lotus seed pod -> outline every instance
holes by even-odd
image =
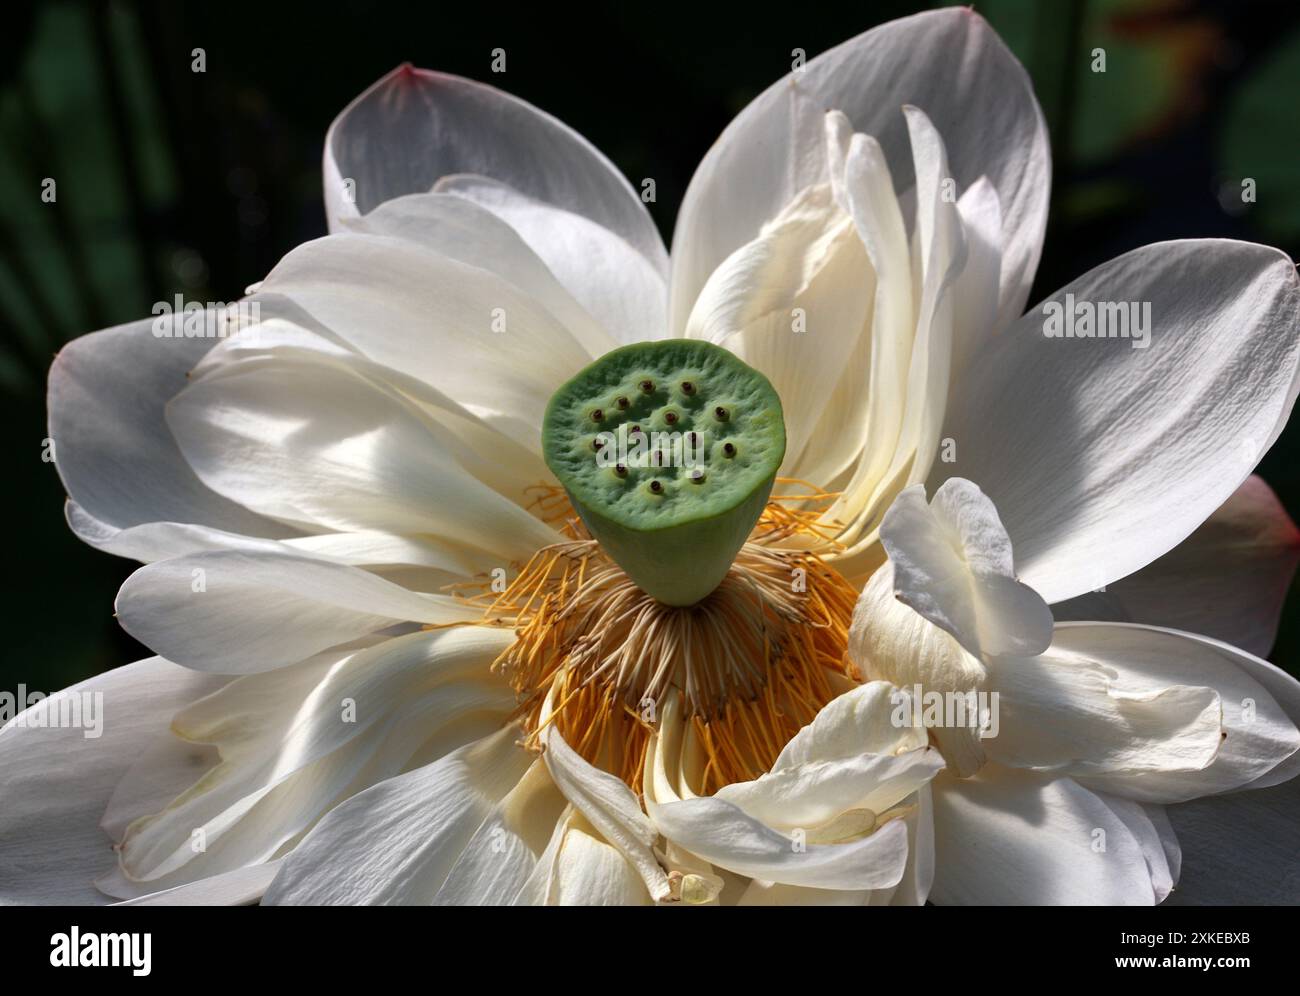
[[[785,451],[786,440],[781,403],[769,380],[724,349],[699,340],[676,339],[631,345],[610,352],[578,373],[552,396],[545,415],[542,438],[544,456],[592,536],[636,584],[655,599],[670,605],[692,605],[708,595],[720,584],[765,507]]]

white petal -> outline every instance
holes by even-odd
[[[926,13],[881,25],[810,61],[802,70],[772,85],[739,115],[705,157],[684,197],[673,245],[672,328],[680,329],[709,273],[735,248],[748,241],[800,189],[822,180],[826,168],[821,131],[823,112],[832,108],[846,114],[854,129],[879,138],[901,191],[913,185],[911,160],[900,107],[909,103],[926,111],[944,137],[959,190],[987,175],[999,195],[1003,216],[1002,315],[1013,318],[1020,311],[1038,260],[1046,217],[1050,168],[1046,129],[1026,73],[980,16],[963,7]]]
[[[70,498],[65,507],[65,517],[71,530],[79,539],[100,550],[146,563],[194,552],[218,549],[278,549],[277,541],[259,539],[245,535],[200,525],[170,521],[148,522],[120,529],[94,516]]]
[[[582,819],[581,814],[571,805],[567,805],[552,830],[550,838],[543,850],[539,853],[530,873],[521,887],[510,901],[511,906],[545,906],[553,904],[556,889],[555,874],[559,852],[569,828],[575,820]]]
[[[1121,624],[1068,623],[1059,625],[1052,650],[1100,661],[1115,670],[1129,687],[1157,687],[1171,683],[1214,688],[1222,705],[1222,738],[1213,764],[1201,770],[1127,775],[1121,772],[1080,779],[1084,784],[1141,801],[1169,803],[1250,786],[1261,787],[1292,777],[1300,768],[1300,733],[1295,722],[1300,713],[1300,683],[1271,665],[1225,644],[1176,631]]]
[[[830,822],[850,810],[863,810],[878,814],[890,809],[918,790],[945,766],[939,751],[927,746],[897,756],[868,754],[839,760],[819,760],[788,766],[764,774],[755,780],[726,785],[715,794],[715,798],[734,804],[748,815],[772,828],[786,832],[799,828],[810,831]]]
[[[350,565],[373,568],[396,567],[421,568],[441,577],[438,586],[489,572],[501,562],[497,556],[427,535],[403,535],[371,530],[303,536],[281,541],[265,540],[184,523],[153,522],[118,530],[93,517],[71,500],[64,508],[72,532],[90,545],[110,553],[148,563],[188,554],[219,550],[299,554]]]
[[[98,675],[67,690],[69,695],[102,693],[102,736],[86,737],[94,729],[28,724],[47,721],[58,704],[47,698],[0,728],[0,901],[9,903],[74,905],[107,901],[94,889],[94,879],[117,864],[109,836],[98,825],[119,779],[167,726],[175,710],[220,685],[222,680],[188,671],[156,657]]]
[[[1144,805],[1143,810],[1156,829],[1164,854],[1166,865],[1169,870],[1172,883],[1177,886],[1180,876],[1182,857],[1182,849],[1168,815],[1167,807],[1155,805]]]
[[[748,877],[799,886],[848,890],[888,888],[898,884],[904,872],[907,858],[907,828],[900,820],[893,820],[866,836],[848,843],[826,844],[808,843],[797,846],[796,841],[744,813],[740,808],[714,796],[659,804],[646,799],[649,813],[656,826],[666,837],[711,863]]]
[[[404,238],[459,261],[497,274],[536,300],[576,337],[591,356],[599,356],[616,345],[616,341],[564,286],[510,219],[467,197],[438,192],[426,194],[413,194],[389,200],[361,218],[344,219],[344,231]],[[538,206],[600,230],[616,241],[637,264],[648,269],[660,286],[660,298],[666,296],[662,279],[638,253],[594,223],[558,209]]]
[[[514,788],[502,799],[468,843],[436,895],[433,905],[509,905],[518,896],[537,866],[539,858],[545,851],[567,806],[567,801],[555,786],[543,761],[537,760]]]
[[[502,432],[430,384],[410,374],[372,360],[318,328],[303,326],[301,316],[293,322],[276,316],[265,320],[209,351],[191,376],[196,380],[235,377],[270,367],[278,378],[288,384],[300,379],[312,382],[350,376],[392,401],[397,401],[408,418],[414,414],[467,472],[503,495],[519,495],[551,476],[540,454],[539,435],[531,432],[521,439]],[[299,386],[297,395],[309,408],[325,400],[324,393]],[[283,298],[274,298],[277,310],[289,310]]]
[[[158,520],[194,523],[254,536],[290,535],[294,531],[268,521],[210,490],[195,476],[172,439],[163,416],[164,405],[187,384],[186,375],[218,339],[153,335],[156,320],[170,333],[183,323],[174,317],[160,316],[100,331],[72,341],[59,352],[50,371],[48,397],[50,436],[55,442],[55,462],[69,495],[92,515],[119,529]]]
[[[405,65],[385,76],[352,102],[333,122],[325,139],[324,173],[327,214],[333,231],[339,218],[367,213],[389,199],[406,194],[427,192],[440,177],[460,173],[479,173],[504,182],[530,196],[583,215],[624,237],[663,272],[668,267],[662,243],[644,204],[615,167],[580,135],[554,118],[511,95],[481,83]],[[349,198],[344,179],[352,179],[354,197]]]
[[[107,805],[100,818],[100,826],[116,845],[122,841],[131,823],[143,816],[162,811],[174,800],[193,786],[220,762],[220,752],[215,746],[183,740],[169,727],[159,731],[148,745],[141,750],[116,784]]]
[[[904,819],[909,831],[907,866],[902,879],[890,897],[890,905],[922,906],[927,902],[933,885],[936,861],[932,787],[927,782],[917,793],[914,809]]]
[[[256,904],[261,898],[279,870],[279,861],[241,868],[191,883],[114,904],[122,906],[238,906]]]
[[[861,338],[869,313],[873,290],[867,255],[849,217],[834,202],[829,185],[824,184],[802,191],[754,240],[737,249],[717,268],[703,288],[687,323],[684,335],[720,344],[769,377],[782,401],[787,431],[786,473],[798,474],[806,445],[820,445],[827,440],[812,441],[813,430],[831,396],[826,387],[844,374],[845,362]]]
[[[919,684],[922,694],[979,691],[987,680],[984,665],[952,636],[897,599],[894,593],[894,565],[888,562],[872,576],[855,606],[848,644],[848,655],[867,679],[882,679],[910,692]],[[950,728],[935,725],[930,731],[937,740],[944,758],[955,771],[965,776],[977,770],[984,759],[983,741],[979,737],[979,717],[973,717],[970,726]]]
[[[689,761],[695,740],[688,718],[683,715],[682,695],[669,693],[664,702],[656,734],[652,740],[652,746],[648,754],[650,762],[644,766],[641,790],[645,801],[666,802],[697,796],[691,787],[693,780],[688,774]]]
[[[1285,598],[1300,558],[1300,533],[1268,485],[1259,477],[1252,474],[1210,518],[1178,546],[1143,569],[1098,591],[1052,606],[1057,620],[1103,620],[1140,623],[1192,631],[1225,641],[1260,657],[1272,648]]]
[[[1077,642],[1071,646],[1061,643],[1037,658],[1002,658],[990,665],[988,689],[999,695],[999,721],[996,735],[984,741],[989,758],[1002,764],[1074,776],[1120,774],[1147,779],[1153,775],[1200,772],[1210,766],[1219,752],[1221,703],[1214,688],[1181,683],[1175,670],[1155,682],[1146,676],[1129,678],[1122,647],[1108,653],[1081,651]]]
[[[1162,807],[1149,806],[1103,793],[1096,793],[1125,824],[1137,839],[1146,861],[1154,894],[1154,902],[1159,904],[1167,898],[1177,881],[1181,853],[1175,836]]]
[[[503,278],[398,238],[339,234],[307,243],[287,254],[263,281],[259,295],[280,295],[296,303],[370,360],[418,378],[534,451],[540,450],[540,425],[547,401],[556,388],[591,360],[584,347],[543,307]]]
[[[936,843],[936,873],[931,899],[940,905],[1152,905],[1157,899],[1143,844],[1145,826],[1135,830],[1099,796],[1067,778],[1050,779],[1038,774],[987,765],[972,779],[939,778],[933,785]]]
[[[916,303],[913,298],[910,251],[905,223],[883,150],[875,139],[863,134],[853,135],[843,162],[842,194],[876,276],[866,369],[862,372],[867,381],[847,384],[847,394],[836,399],[839,405],[860,408],[866,420],[853,457],[857,462],[849,490],[861,490],[863,502],[893,461],[905,411],[909,362],[916,331]],[[826,115],[832,131],[847,128],[847,123],[833,124],[843,116],[834,113]],[[839,175],[836,167],[832,172],[832,181]],[[847,363],[862,359],[855,355]]]
[[[944,435],[955,440],[955,460],[932,468],[931,488],[952,475],[975,481],[993,500],[1014,543],[1022,578],[1051,603],[1091,591],[1147,565],[1183,540],[1232,494],[1278,435],[1296,397],[1300,338],[1292,334],[1300,298],[1295,267],[1285,255],[1267,247],[1221,240],[1187,240],[1144,247],[1097,268],[1052,297],[1064,309],[1064,293],[1072,293],[1076,302],[1150,303],[1150,347],[1133,349],[1136,338],[1055,338],[1044,336],[1045,312],[1036,308],[1003,334],[971,366],[956,389]]]
[[[633,866],[618,849],[578,827],[570,827],[564,836],[557,858],[553,903],[563,906],[620,906],[651,905],[651,900],[644,883]]]
[[[922,479],[938,448],[951,370],[955,299],[954,284],[966,266],[967,250],[961,216],[947,188],[953,177],[943,138],[923,109],[908,105],[903,108],[911,144],[916,173],[917,214],[914,232],[918,254],[920,279],[916,334],[908,377],[908,393],[899,450],[895,452],[895,464],[907,459],[907,451],[915,449],[915,464],[907,478],[911,483]]]
[[[916,173],[916,220],[912,241],[911,269],[915,325],[913,334],[901,336],[885,325],[872,346],[895,354],[886,367],[891,368],[906,356],[904,380],[895,383],[901,399],[887,393],[871,414],[876,417],[884,406],[901,403],[901,413],[886,416],[879,431],[873,429],[867,446],[882,453],[867,453],[827,517],[847,523],[839,539],[850,546],[836,561],[851,576],[861,571],[861,558],[874,556],[874,527],[901,486],[922,480],[938,448],[949,386],[954,324],[954,285],[965,264],[966,254],[962,219],[949,189],[952,180],[943,141],[928,117],[916,107],[906,106],[902,109],[907,123]],[[854,161],[858,146],[870,148],[855,137],[849,161]],[[850,181],[850,199],[856,203],[860,193]],[[891,334],[896,341],[892,344],[882,341]],[[899,294],[899,288],[890,286],[890,294]],[[883,380],[888,390],[893,377]]]
[[[212,372],[184,390],[167,407],[168,422],[192,467],[214,489],[266,515],[315,530],[429,533],[497,554],[507,561],[524,559],[556,537],[552,529],[474,475],[483,458],[401,394],[335,363],[283,359],[240,362]],[[519,488],[518,501],[523,502],[522,482],[505,480],[502,486]]]
[[[518,729],[510,727],[457,750],[435,763],[373,786],[331,811],[288,857],[264,898],[264,905],[417,905],[430,903],[465,847],[499,801],[519,782],[534,758],[516,744]]]
[[[954,286],[954,318],[952,378],[959,379],[973,358],[985,349],[998,328],[999,286],[1001,271],[1001,210],[995,187],[982,177],[962,193],[957,205],[961,217],[967,250],[966,264]]]
[[[119,846],[122,874],[100,886],[130,896],[265,861],[282,853],[330,807],[377,782],[434,759],[504,725],[514,699],[505,683],[487,673],[492,659],[509,641],[508,635],[476,627],[413,634],[350,653],[331,653],[278,672],[243,677],[174,716],[173,729],[190,743],[214,744],[222,762],[161,807],[137,810]],[[121,785],[109,805],[109,818],[126,808]],[[123,784],[148,776],[137,765]],[[202,831],[204,847],[198,854],[192,846],[194,835]]]
[[[954,477],[940,486],[927,506],[922,486],[915,486],[902,491],[881,523],[880,538],[894,566],[894,588],[899,600],[951,634],[973,655],[1038,654],[1046,648],[1051,639],[1052,617],[1047,605],[1031,588],[1016,581],[1011,543],[992,502],[973,483]]]
[[[891,755],[924,747],[926,743],[925,731],[894,721],[900,692],[887,682],[871,681],[836,697],[820,710],[811,723],[801,729],[782,750],[773,766],[774,771],[815,761],[849,759],[865,754]],[[911,710],[903,713],[903,718],[910,721]]]
[[[282,545],[288,550],[349,564],[374,568],[389,566],[409,566],[427,568],[463,579],[486,571],[490,555],[457,545],[451,541],[424,534],[406,535],[374,530],[339,533],[326,533],[284,541]]]
[[[300,661],[314,653],[399,622],[444,623],[481,618],[481,610],[448,596],[416,594],[355,567],[287,555],[217,551],[161,561],[138,569],[123,585],[115,607],[123,627],[139,640],[186,667],[231,674],[255,673]]]
[[[667,877],[652,850],[657,836],[655,828],[642,810],[637,798],[620,779],[591,765],[575,752],[553,726],[547,726],[544,736],[546,764],[557,785],[569,801],[609,843],[618,849],[641,877],[652,898],[660,902],[670,894]]]
[[[528,196],[510,186],[479,176],[453,176],[442,179],[435,189],[474,202],[506,221],[541,259],[571,296],[597,321],[613,345],[664,338],[667,334],[667,285],[661,268],[615,233],[584,216]],[[593,356],[605,351],[592,343]]]

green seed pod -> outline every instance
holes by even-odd
[[[542,436],[543,455],[593,537],[635,583],[654,598],[669,605],[692,605],[712,592],[723,579],[766,505],[787,445],[781,403],[769,380],[723,348],[698,340],[674,339],[630,345],[610,352],[578,373],[552,396],[545,415]]]

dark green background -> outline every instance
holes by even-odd
[[[323,134],[332,117],[367,85],[403,60],[487,80],[555,114],[593,141],[631,178],[655,177],[658,199],[651,209],[668,242],[677,206],[697,162],[731,117],[789,66],[793,47],[814,54],[871,26],[923,8],[916,3],[678,5],[624,2],[591,9],[537,2],[515,12],[496,3],[292,4],[231,0],[218,4],[50,2],[5,7],[0,62],[0,437],[6,452],[1,690],[19,684],[48,691],[147,654],[112,621],[113,593],[134,565],[81,546],[63,524],[63,491],[53,465],[42,462],[44,374],[59,344],[96,328],[145,316],[159,299],[233,300],[295,244],[324,233],[319,166]],[[1290,2],[1171,2],[1167,0],[1001,1],[976,4],[1030,70],[1051,129],[1055,168],[1053,217],[1032,301],[1110,257],[1150,241],[1187,236],[1224,236],[1267,242],[1300,254],[1300,6]],[[1295,420],[1260,468],[1294,516],[1300,508],[1300,420]],[[1274,660],[1300,674],[1300,587],[1293,587]],[[1258,202],[1245,207],[1235,195],[1244,176],[1258,181]],[[58,179],[57,204],[39,200],[42,178]],[[490,73],[491,50],[507,49],[507,74]],[[207,73],[190,72],[191,50],[206,49]],[[1088,69],[1095,47],[1107,49],[1107,73]]]

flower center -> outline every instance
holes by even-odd
[[[541,443],[546,462],[563,487],[589,534],[640,589],[666,605],[689,606],[701,601],[721,584],[765,507],[787,444],[781,403],[769,380],[728,351],[704,341],[676,339],[625,346],[599,358],[554,392],[545,415]]]
[[[816,552],[830,546],[808,505],[828,502],[834,496],[805,494],[773,498],[716,590],[692,606],[669,606],[646,593],[606,553],[575,516],[566,520],[567,540],[541,550],[502,594],[476,596],[486,604],[485,622],[513,624],[517,639],[493,664],[516,689],[529,746],[536,747],[541,730],[550,723],[585,760],[616,774],[639,792],[649,744],[669,695],[680,695],[683,714],[701,746],[704,766],[694,777],[704,795],[732,782],[753,779],[770,768],[783,747],[825,704],[860,680],[845,653],[856,590]],[[562,491],[546,495],[552,517],[566,505]],[[812,549],[784,549],[774,545],[793,536]]]

